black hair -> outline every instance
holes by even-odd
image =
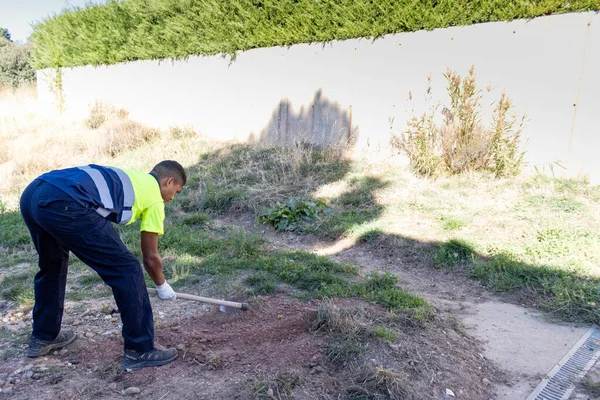
[[[177,183],[179,183],[183,186],[187,183],[187,176],[185,171],[183,167],[178,162],[171,160],[165,160],[155,165],[151,172],[156,175],[159,180],[166,178],[173,177]]]

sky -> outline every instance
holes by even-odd
[[[8,29],[11,35],[13,41],[25,42],[32,32],[31,24],[35,22],[40,21],[55,13],[59,13],[65,8],[74,6],[79,7],[83,6],[87,3],[102,3],[106,0],[4,0],[0,0],[0,27]]]

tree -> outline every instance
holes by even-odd
[[[0,38],[3,38],[9,41],[13,41],[11,39],[11,36],[8,30],[5,28],[0,27]]]

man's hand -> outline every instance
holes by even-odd
[[[176,298],[176,294],[172,288],[166,280],[165,281],[162,285],[158,285],[156,286],[158,297],[163,300],[175,300]]]

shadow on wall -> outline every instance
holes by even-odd
[[[249,143],[292,145],[302,143],[320,146],[350,146],[354,144],[358,136],[358,127],[352,124],[352,105],[347,109],[342,108],[337,102],[330,100],[324,96],[320,88],[315,94],[314,99],[308,107],[302,106],[297,112],[288,98],[283,98],[273,112],[270,120],[257,136],[253,131],[249,137]]]

